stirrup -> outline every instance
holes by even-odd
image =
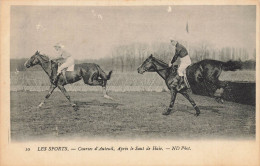
[[[183,88],[184,87],[177,86],[176,89],[178,91],[182,90]]]

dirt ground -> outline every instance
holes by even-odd
[[[201,139],[255,139],[255,107],[231,102],[226,102],[222,104],[217,103],[214,99],[205,96],[191,95],[201,110],[199,118],[194,116],[195,111],[187,100],[178,93],[173,112],[167,116],[162,115],[162,112],[166,110],[169,104],[170,98],[169,92],[109,92],[114,100],[103,99],[101,92],[69,92],[73,101],[78,104],[79,110],[76,112],[71,108],[66,98],[59,92],[55,92],[41,109],[37,109],[37,106],[48,92],[31,92],[11,92],[11,141],[30,141],[34,140],[39,141],[58,139],[64,140],[79,139],[128,139],[132,140],[137,139],[173,139],[175,140],[192,139],[196,140]]]

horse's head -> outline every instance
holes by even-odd
[[[147,71],[151,71],[149,72],[155,71],[155,67],[153,62],[154,60],[154,56],[153,58],[152,53],[141,65],[138,69],[137,68],[138,73],[142,74]]]
[[[42,63],[42,60],[47,61],[48,61],[48,57],[47,59],[43,59],[43,55],[41,55],[39,51],[36,51],[34,55],[32,55],[30,59],[29,59],[25,62],[24,66],[28,68]]]

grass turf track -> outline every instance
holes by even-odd
[[[169,104],[170,98],[169,92],[112,92],[108,93],[116,100],[111,101],[103,98],[101,92],[69,92],[71,99],[79,105],[79,111],[75,112],[70,106],[63,94],[58,91],[54,93],[40,110],[35,107],[42,101],[47,92],[11,92],[11,141],[51,140],[92,139],[156,139],[168,139],[175,140],[192,139],[196,140],[201,139],[205,139],[209,140],[216,139],[255,139],[255,107],[226,101],[223,105],[218,103],[213,99],[205,96],[191,95],[201,110],[199,118],[194,116],[195,111],[187,100],[179,93],[177,97],[172,114],[163,117],[162,112],[166,110]]]

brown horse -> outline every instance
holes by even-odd
[[[191,97],[188,92],[188,88],[186,87],[182,89],[179,91],[177,91],[176,86],[177,86],[176,82],[177,82],[176,78],[177,74],[177,68],[172,68],[168,67],[168,64],[167,64],[162,61],[155,58],[152,55],[148,57],[137,70],[138,70],[138,73],[142,74],[147,71],[148,72],[156,72],[164,79],[167,86],[171,93],[171,101],[169,106],[166,112],[163,112],[163,115],[169,115],[173,108],[175,101],[177,93],[181,93],[191,104],[196,111],[196,116],[199,116],[200,112],[200,110],[197,106],[195,102]]]
[[[200,61],[189,66],[186,70],[186,74],[192,90],[194,94],[199,94],[203,93],[202,90],[205,89],[207,94],[210,96],[215,98],[217,102],[223,103],[223,99],[224,89],[228,88],[228,84],[224,81],[219,81],[219,77],[223,70],[224,71],[234,71],[242,68],[242,65],[240,61],[229,61],[225,62],[214,60],[209,59],[205,59],[205,60]]]
[[[204,88],[209,96],[213,97],[219,102],[223,103],[222,95],[223,97],[224,88],[228,85],[224,82],[219,81],[219,77],[222,71],[234,71],[242,68],[241,62],[237,61],[232,61],[224,62],[213,60],[206,59],[198,62],[191,65],[186,69],[186,73],[189,84],[193,92],[195,92]],[[178,66],[170,67],[169,68],[167,64],[160,60],[155,58],[152,55],[148,57],[138,69],[138,73],[142,74],[147,71],[148,72],[156,72],[164,79],[167,86],[171,92],[171,102],[169,107],[167,111],[162,114],[168,115],[171,111],[174,104],[177,93],[181,93],[184,97],[188,99],[196,111],[196,115],[199,115],[200,112],[193,99],[189,95],[187,91],[189,87],[183,82],[180,84],[184,84],[183,88],[177,92],[176,87],[178,83],[177,78],[176,80]]]
[[[66,97],[75,110],[77,110],[77,108],[76,104],[71,101],[69,95],[64,87],[67,84],[71,84],[80,80],[83,79],[84,83],[93,86],[102,86],[103,90],[103,94],[105,98],[112,99],[111,97],[107,95],[106,86],[107,82],[110,78],[112,73],[112,71],[109,72],[109,74],[106,74],[98,65],[93,63],[89,63],[75,64],[75,68],[74,71],[70,71],[62,72],[66,74],[62,74],[60,75],[57,82],[53,83],[53,79],[55,75],[56,73],[57,75],[58,63],[54,61],[49,60],[48,56],[40,54],[40,52],[36,51],[36,52],[31,58],[26,61],[24,65],[28,68],[36,65],[40,65],[45,72],[49,77],[51,84],[48,93],[45,97],[45,99],[38,105],[39,109],[50,96],[57,86]],[[66,79],[65,78],[66,75]]]

